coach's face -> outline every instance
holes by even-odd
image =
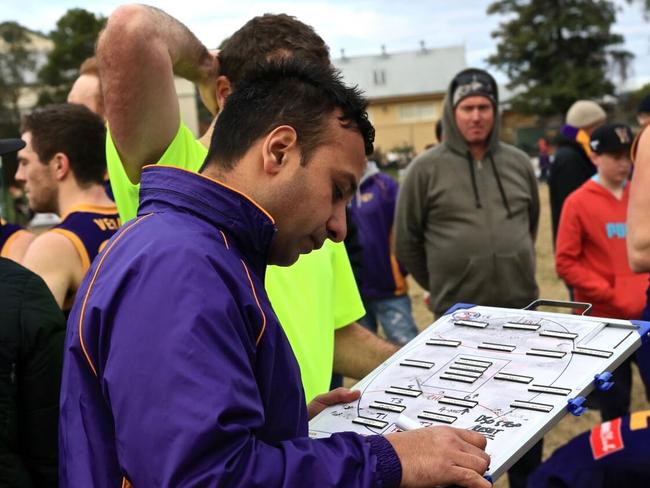
[[[306,164],[300,164],[300,151],[293,152],[290,169],[281,185],[277,187],[278,203],[273,213],[278,231],[272,243],[269,259],[269,263],[287,266],[293,264],[299,256],[321,247],[327,238],[337,242],[343,241],[347,232],[345,208],[355,192],[365,168],[366,162],[363,139],[357,129],[343,128],[334,114],[329,121],[325,139],[313,152]]]

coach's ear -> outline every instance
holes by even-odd
[[[53,177],[58,181],[64,180],[71,171],[70,167],[70,163],[69,159],[65,153],[59,152],[54,155],[49,164]]]
[[[277,174],[285,168],[289,166],[294,162],[300,163],[300,154],[297,144],[297,133],[293,127],[287,125],[283,125],[277,127],[266,136],[262,146],[262,155],[264,172],[268,174]]]
[[[215,93],[216,97],[217,105],[217,113],[222,111],[226,100],[228,96],[232,93],[232,85],[229,79],[225,75],[220,75],[216,81]]]

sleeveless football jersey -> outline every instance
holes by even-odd
[[[116,206],[79,205],[71,209],[62,219],[60,223],[50,230],[62,234],[72,242],[81,260],[84,273],[88,270],[93,260],[103,248],[106,243],[119,228],[121,224]],[[63,308],[66,312],[71,308],[74,295],[66,297]]]

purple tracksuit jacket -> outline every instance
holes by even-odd
[[[68,325],[61,398],[60,441],[60,479],[62,487],[218,487],[323,487],[327,486],[374,487],[398,486],[402,468],[393,449],[383,437],[342,433],[323,440],[308,439],[307,413],[298,365],[264,290],[264,275],[270,242],[276,230],[270,217],[245,196],[202,176],[171,167],[146,167],[142,177],[139,217],[120,229],[94,262],[78,292]]]

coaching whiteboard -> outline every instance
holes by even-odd
[[[640,346],[642,335],[648,335],[650,324],[566,314],[468,305],[458,305],[430,326],[392,357],[353,387],[363,393],[358,401],[327,408],[310,422],[310,436],[314,438],[326,437],[335,432],[351,431],[366,435],[385,434],[400,430],[394,425],[401,414],[418,422],[421,426],[448,425],[479,432],[488,439],[486,451],[491,455],[491,476],[497,479],[567,413],[568,400],[588,394],[595,386],[594,375],[613,370]]]

